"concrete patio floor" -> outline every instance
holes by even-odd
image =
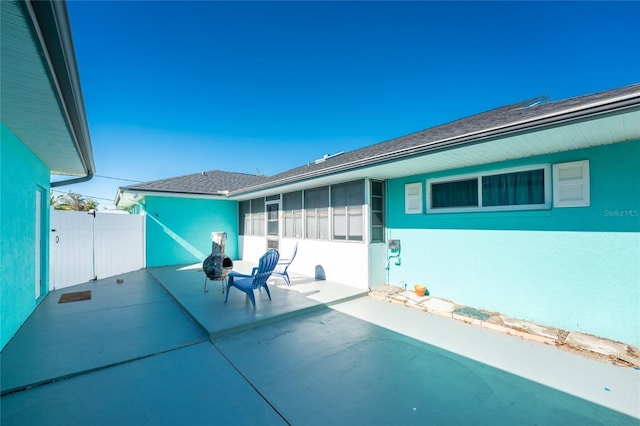
[[[295,276],[289,289],[276,281],[270,285],[273,301],[258,293],[255,311],[242,292],[232,289],[226,305],[218,282],[209,282],[209,293],[203,293],[204,274],[192,268],[166,267],[138,271],[116,277],[51,292],[0,354],[0,424],[188,424],[401,425],[416,424],[566,424],[638,425],[640,421],[640,371],[583,358],[545,345],[363,296],[361,291],[329,282]],[[91,300],[58,304],[60,294],[91,289]]]
[[[158,280],[193,319],[212,338],[244,329],[255,327],[267,322],[276,321],[311,310],[320,309],[329,305],[365,295],[367,291],[336,283],[324,281],[316,281],[312,278],[291,274],[291,286],[287,287],[283,280],[270,278],[269,285],[272,298],[271,302],[264,291],[256,292],[256,310],[244,293],[234,288],[230,290],[228,302],[224,303],[226,294],[222,292],[222,281],[209,281],[207,285],[208,291],[204,293],[204,274],[201,269],[201,264],[181,266],[170,266],[150,268],[149,272]],[[250,274],[254,263],[235,260],[234,271],[241,273]]]

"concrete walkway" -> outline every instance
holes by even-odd
[[[173,267],[143,270],[50,293],[0,355],[1,425],[48,424],[226,424],[367,425],[454,424],[568,424],[637,425],[640,418],[640,372],[579,357],[548,346],[363,296],[355,289],[298,277],[289,288],[272,283],[272,302],[258,296],[255,311],[241,293],[233,290],[225,306],[219,286],[212,282],[208,293],[202,292],[203,276],[197,271]],[[91,300],[59,304],[60,294],[91,289]]]
[[[640,423],[640,370],[592,359],[542,343],[438,315],[407,308],[372,298],[364,298],[333,306],[336,310],[411,338],[492,367],[543,386],[635,417],[635,425]],[[562,424],[562,422],[544,422],[539,424]]]

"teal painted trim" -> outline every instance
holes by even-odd
[[[203,261],[211,252],[211,244],[210,233],[215,231],[227,232],[227,238],[225,253],[234,260],[238,258],[238,202],[229,200],[195,199],[189,198],[147,196],[145,200],[146,218],[147,267],[170,265],[191,264]]]
[[[42,232],[41,265],[41,298],[35,299],[35,270],[34,258],[36,250],[35,232],[36,214],[36,191],[43,190],[45,195],[41,213],[43,231],[49,230],[49,218],[48,199],[50,172],[47,166],[12,133],[4,124],[0,124],[0,230],[0,313],[0,349],[5,346],[47,293],[49,286],[49,232]]]
[[[395,228],[416,229],[469,229],[581,231],[640,232],[640,141],[639,140],[586,149],[557,153],[505,162],[389,180],[388,226]],[[426,179],[444,177],[538,164],[570,162],[580,160],[589,160],[591,205],[587,207],[553,208],[547,210],[455,213],[445,214],[421,214],[407,215],[404,211],[404,187],[405,183],[423,182],[423,212],[426,212]]]

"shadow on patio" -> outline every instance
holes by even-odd
[[[204,274],[196,269],[199,264],[192,267],[171,266],[150,268],[50,292],[1,353],[0,392],[6,394],[151,356],[207,341],[216,337],[296,315],[367,294],[361,290],[339,284],[293,276],[291,288],[277,281],[269,281],[273,300],[269,301],[265,293],[256,292],[257,308],[253,308],[243,292],[232,289],[228,301],[225,305],[220,282],[209,282],[209,292],[203,292]],[[90,300],[67,303],[58,303],[62,294],[87,290],[93,292]],[[235,268],[241,272],[250,271],[253,264],[238,261]]]
[[[2,398],[0,423],[4,425],[75,424],[306,424],[311,425],[344,424],[414,425],[487,424],[637,425],[637,371],[591,361],[538,344],[371,298],[359,296],[362,291],[330,282],[294,277],[291,288],[272,282],[272,302],[259,293],[255,310],[242,292],[233,290],[226,305],[219,283],[209,283],[209,293],[203,293],[204,274],[195,268],[173,266],[138,271],[51,292],[0,354]],[[61,294],[89,290],[93,293],[90,300],[58,304]],[[237,262],[240,272],[253,265]]]

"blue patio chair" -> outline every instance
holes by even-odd
[[[292,254],[289,258],[285,259],[280,259],[277,264],[276,268],[272,274],[273,277],[282,278],[289,287],[290,285],[290,279],[287,270],[290,265],[294,260],[297,253],[298,243],[296,243]]]
[[[266,282],[273,272],[278,262],[279,256],[279,252],[274,249],[270,249],[260,258],[258,266],[253,268],[251,275],[242,274],[235,272],[231,272],[228,276],[227,288],[225,302],[227,303],[230,288],[234,287],[246,293],[255,309],[255,301],[254,290],[264,288],[271,301],[270,291]]]

